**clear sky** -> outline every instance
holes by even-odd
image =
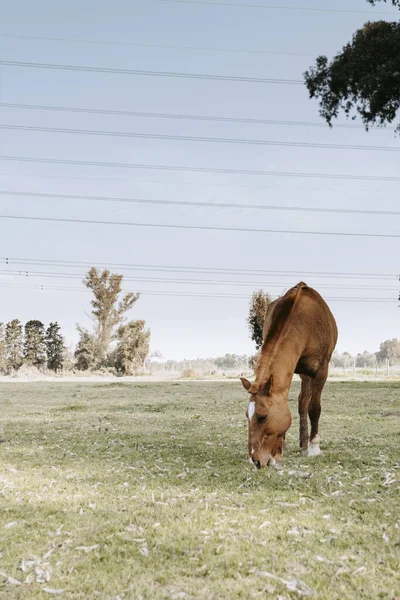
[[[16,0],[0,5],[0,48],[1,60],[298,80],[317,54],[334,54],[367,19],[398,18],[398,12],[383,4],[374,10],[363,0],[287,0],[293,8],[334,8],[345,12],[251,8],[135,0],[50,2],[46,0]],[[399,239],[317,236],[126,227],[1,219],[0,257],[93,262],[251,270],[298,271],[299,275],[223,275],[120,270],[133,277],[184,281],[126,281],[125,289],[250,296],[253,289],[261,287],[275,295],[303,279],[327,297],[398,298]],[[198,173],[0,161],[0,190],[134,197],[152,199],[397,210],[400,182],[296,178],[254,175]],[[305,86],[169,78],[0,66],[0,102],[9,103],[295,121],[319,121],[317,102],[309,100]],[[358,175],[398,176],[399,153],[395,152],[267,146],[75,135],[2,129],[0,133],[0,155],[179,166]],[[21,197],[0,195],[1,214],[230,227],[382,233],[399,233],[400,217],[370,216],[112,203]],[[160,134],[399,147],[399,141],[390,130],[347,129],[150,118],[32,110],[0,107],[2,124]],[[129,317],[145,319],[152,330],[152,348],[173,359],[253,352],[245,324],[249,298],[142,295]],[[7,275],[4,259],[0,268],[1,320],[20,319],[58,320],[69,342],[77,342],[76,323],[89,325],[90,293],[73,289],[49,290],[45,287],[79,288],[81,280]],[[331,305],[340,329],[339,351],[377,350],[380,341],[400,335],[397,303],[331,301]],[[392,273],[391,281],[325,278],[307,275],[306,271]],[[23,270],[84,275],[83,267],[19,266]],[[244,52],[201,50],[192,47],[239,50]],[[30,37],[65,38],[61,41],[26,39]],[[72,39],[98,40],[104,43],[80,43]],[[44,291],[32,288],[42,283]]]

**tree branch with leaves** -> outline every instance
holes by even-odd
[[[374,6],[378,3],[381,2],[387,2],[387,0],[367,0],[367,2]],[[388,0],[391,1],[392,5],[400,8],[400,0]]]
[[[316,98],[319,102],[320,114],[330,127],[334,120],[338,118],[341,112],[354,120],[358,114],[367,130],[372,126],[384,126],[393,122],[400,111],[400,22],[376,21],[368,22],[360,29],[355,32],[351,41],[330,61],[325,55],[318,56],[315,63],[304,75],[305,83],[311,98]],[[392,5],[400,8],[400,0],[392,0]],[[374,5],[381,0],[367,0],[370,4]],[[395,129],[400,132],[400,124]]]
[[[256,349],[259,350],[263,343],[263,329],[266,312],[272,301],[270,295],[262,290],[254,291],[250,303],[249,315],[247,321],[251,338],[256,343]]]

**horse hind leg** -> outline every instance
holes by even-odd
[[[305,375],[301,375],[301,389],[300,394],[298,400],[298,408],[300,423],[300,446],[302,453],[307,455],[308,451],[308,445],[309,440],[308,435],[308,422],[307,418],[309,406],[311,398],[312,389],[311,384],[311,378]]]
[[[321,407],[320,402],[316,402],[311,401],[309,409],[309,416],[311,424],[311,429],[310,442],[308,447],[308,451],[307,455],[311,457],[321,455],[320,442],[320,436],[318,432],[318,424],[319,418],[321,411]]]
[[[321,396],[327,378],[328,370],[326,369],[319,373],[312,383],[311,401],[308,408],[308,415],[310,420],[311,426],[310,442],[307,455],[310,456],[317,456],[321,454],[320,445],[320,437],[318,429],[321,410]]]

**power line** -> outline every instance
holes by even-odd
[[[76,224],[89,224],[113,226],[122,226],[150,228],[173,229],[207,231],[237,232],[246,233],[263,233],[276,234],[299,235],[333,236],[346,237],[373,238],[378,238],[395,239],[400,238],[400,234],[345,232],[310,231],[298,230],[281,230],[254,228],[228,227],[203,226],[197,225],[162,224],[148,223],[141,223],[125,221],[113,221],[91,220],[64,218],[40,217],[13,215],[0,215],[0,219],[33,221],[42,222],[52,222]]]
[[[284,288],[292,287],[293,283],[250,281],[214,280],[206,279],[180,279],[162,278],[136,277],[128,276],[124,275],[124,281],[155,283],[198,285],[232,286],[243,287],[255,287],[260,286],[265,289],[273,287]],[[48,279],[76,279],[83,280],[86,274],[82,273],[63,273],[51,271],[41,271],[13,270],[1,269],[0,275],[16,276],[24,278],[41,277]],[[373,290],[398,292],[397,287],[391,287],[364,285],[348,285],[326,284],[320,284],[318,288],[325,289],[350,290]]]
[[[186,297],[213,298],[246,299],[250,296],[243,294],[215,293],[185,292],[174,292],[161,290],[157,291],[145,290],[138,292],[133,292],[130,290],[123,290],[126,292],[139,293],[144,295],[163,296]],[[41,284],[35,284],[34,286],[22,285],[4,284],[0,283],[0,288],[16,288],[31,289],[39,291],[63,291],[79,292],[83,293],[87,292],[87,289],[68,286],[45,286]],[[373,300],[374,302],[379,300]]]
[[[248,294],[209,293],[193,292],[177,291],[159,290],[140,290],[133,293],[139,293],[143,295],[182,297],[218,298],[241,299],[250,299]],[[4,284],[0,283],[0,287],[5,288],[16,288],[31,289],[39,291],[61,291],[88,292],[83,288],[76,288],[68,286],[46,286],[39,284],[32,286],[24,285]],[[397,300],[393,300],[388,298],[370,297],[343,297],[338,296],[334,297],[326,297],[325,300],[331,302],[346,302],[369,303],[397,303]],[[128,292],[131,290],[124,290]]]
[[[175,78],[190,79],[224,81],[251,83],[273,84],[296,85],[303,85],[303,81],[299,80],[282,79],[274,78],[263,78],[239,76],[187,73],[168,71],[137,70],[89,66],[56,64],[33,62],[11,61],[0,60],[0,65],[5,66],[19,68],[28,68],[71,71],[101,73],[137,76],[145,76]]]
[[[249,269],[244,270],[228,268],[206,267],[192,267],[172,265],[165,265],[121,263],[114,263],[90,261],[79,261],[29,258],[25,257],[0,257],[0,264],[12,265],[16,264],[42,266],[73,267],[89,268],[95,266],[103,268],[113,268],[129,270],[160,271],[191,273],[205,273],[237,275],[265,275],[277,277],[296,276],[308,276],[328,278],[336,278],[387,279],[398,278],[398,274],[382,273],[348,272],[340,272],[281,270]]]
[[[236,117],[179,114],[173,113],[156,113],[150,112],[87,108],[79,107],[52,106],[46,105],[36,105],[13,103],[0,103],[0,107],[5,108],[31,110],[80,113],[87,114],[94,114],[127,117],[152,118],[202,121],[270,125],[276,125],[310,127],[327,128],[326,123],[322,122],[296,121],[278,120]],[[335,128],[356,129],[364,129],[363,125],[346,123],[342,124],[335,124]],[[394,127],[388,126],[384,128],[380,127],[375,127],[376,130],[394,130]]]
[[[203,5],[233,8],[260,9],[275,10],[309,12],[337,13],[356,14],[371,14],[369,15],[380,14],[391,15],[392,13],[385,11],[367,11],[327,8],[322,8],[298,6],[281,6],[277,5],[255,4],[256,3],[248,4],[227,2],[223,2],[216,0],[155,0],[162,3],[182,4]]]
[[[395,152],[400,152],[400,147],[334,144],[327,144],[311,142],[298,142],[271,140],[232,138],[179,135],[115,131],[74,129],[64,128],[18,125],[8,124],[10,125],[0,125],[0,129],[12,131],[20,131],[44,133],[54,133],[80,135],[130,138],[184,142],[217,143],[221,144],[248,145],[283,147],[351,150]]]
[[[28,197],[48,199],[95,201],[111,203],[141,203],[151,205],[162,205],[196,207],[262,210],[296,212],[326,213],[337,214],[354,214],[373,215],[400,216],[400,211],[377,210],[361,209],[353,209],[294,206],[268,205],[228,203],[212,202],[192,202],[173,200],[167,200],[102,196],[95,196],[33,192],[6,190],[0,190],[0,196]]]
[[[191,51],[197,51],[223,53],[237,53],[241,54],[282,56],[305,57],[312,57],[317,54],[297,52],[280,51],[276,51],[257,49],[231,48],[212,47],[202,46],[161,44],[141,43],[122,41],[105,40],[81,38],[37,36],[0,33],[0,38],[10,39],[39,41],[60,42],[76,43],[90,45],[103,45],[142,48],[150,48]]]
[[[378,181],[399,182],[400,177],[392,176],[362,175],[327,174],[321,173],[294,172],[239,169],[176,166],[168,165],[156,165],[132,163],[125,163],[94,161],[87,161],[68,159],[62,159],[31,157],[26,157],[3,155],[0,160],[19,162],[72,165],[81,166],[137,169],[186,172],[211,173],[216,174],[250,175],[271,176],[276,176],[290,178],[294,177],[303,178],[350,180]]]
[[[241,188],[245,189],[276,190],[276,186],[272,184],[245,184],[237,183],[233,184],[221,183],[208,183],[195,181],[171,180],[164,180],[154,179],[150,180],[134,179],[129,179],[118,177],[81,176],[67,175],[43,175],[28,173],[23,173],[18,170],[18,181],[23,177],[28,179],[41,180],[60,180],[95,181],[97,182],[102,181],[135,184],[151,185],[174,186],[189,186],[198,188],[230,188],[234,189]],[[337,192],[343,189],[339,187],[315,187],[295,185],[291,185],[290,189],[298,189],[310,191],[324,191],[329,190]],[[349,192],[353,191],[371,193],[371,192],[382,193],[382,188],[370,188],[350,187],[346,186],[345,191]],[[17,173],[0,171],[0,176],[14,177]]]
[[[139,292],[132,292],[132,290],[124,290],[125,292],[138,293],[145,295],[164,296],[190,297],[228,298],[232,299],[236,298],[241,299],[248,299],[249,295],[243,294],[217,293],[187,292],[156,290],[142,290]],[[46,286],[42,284],[35,284],[31,286],[27,285],[13,284],[4,284],[0,282],[0,288],[16,288],[31,289],[41,291],[71,291],[84,293],[88,291],[83,287],[79,288],[70,286]],[[378,299],[370,299],[374,301],[378,301]]]

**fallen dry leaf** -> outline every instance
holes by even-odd
[[[125,531],[129,533],[133,533],[137,535],[141,535],[145,532],[144,531],[143,527],[139,527],[133,524],[129,524],[125,529]]]
[[[16,579],[12,577],[7,575],[4,571],[0,571],[0,576],[4,578],[5,578],[7,583],[13,585],[21,585],[21,582]]]
[[[74,549],[77,550],[81,550],[85,552],[86,553],[88,553],[98,548],[99,546],[99,544],[96,544],[92,546],[79,546]]]
[[[38,558],[34,557],[35,558],[28,560],[24,559],[23,558],[21,562],[20,569],[24,572],[26,572],[30,570],[36,565],[39,560]]]
[[[35,566],[34,572],[35,570],[36,582],[39,583],[46,583],[50,581],[52,573],[52,567],[50,563],[40,563]]]
[[[302,596],[309,596],[315,593],[313,591],[303,582],[292,577],[290,579],[286,580],[282,578],[272,574],[268,572],[258,572],[258,575],[281,582],[289,591],[295,592]]]

